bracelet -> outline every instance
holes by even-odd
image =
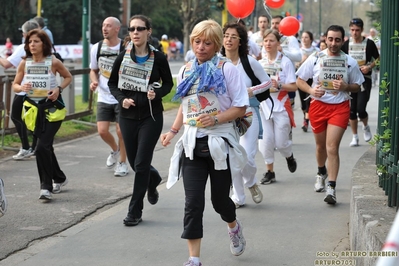
[[[174,134],[178,134],[179,130],[172,127],[170,130],[170,132]]]

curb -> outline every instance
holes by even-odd
[[[356,261],[356,265],[371,266],[375,265],[378,257],[369,256],[368,252],[381,250],[396,215],[396,209],[387,206],[387,197],[382,188],[378,184],[379,181],[376,172],[375,157],[376,159],[376,151],[375,147],[371,147],[358,161],[352,171],[352,185],[350,207],[350,219],[349,223],[350,245],[351,251],[356,252],[355,256],[353,256]],[[359,251],[368,253],[360,254]]]

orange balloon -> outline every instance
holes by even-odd
[[[235,17],[236,18],[244,18],[250,15],[253,11],[255,7],[255,0],[226,0],[227,9],[231,15]]]
[[[300,24],[298,20],[294,17],[293,16],[289,16],[282,19],[279,25],[279,29],[280,33],[286,36],[290,36],[294,35],[298,32],[300,28]]]
[[[276,9],[282,7],[284,4],[285,0],[265,0],[265,4],[270,8],[274,8]]]

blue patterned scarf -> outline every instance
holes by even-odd
[[[176,93],[172,100],[173,101],[177,101],[186,96],[188,92],[197,80],[199,79],[197,94],[201,92],[210,92],[216,95],[223,95],[226,91],[226,86],[223,74],[220,67],[218,69],[219,58],[216,54],[212,59],[199,65],[197,59],[194,60],[191,67],[191,71],[190,75],[181,82],[176,89]]]

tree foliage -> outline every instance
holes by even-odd
[[[48,21],[48,27],[53,33],[55,43],[70,44],[76,44],[78,40],[82,37],[82,0],[72,0],[58,1],[42,0],[42,4],[44,12],[43,17],[46,17]],[[112,16],[119,17],[120,11],[120,7],[119,0],[98,0],[94,1],[92,0],[91,3],[90,15],[91,19],[91,34],[90,38],[92,43],[99,41],[102,37],[101,29],[103,20],[107,17]]]
[[[0,39],[3,44],[5,40],[8,36],[14,44],[18,44],[21,42],[22,36],[20,31],[18,30],[26,20],[28,20],[30,16],[29,5],[29,1],[15,0],[0,0],[0,26],[1,24],[0,31]]]

